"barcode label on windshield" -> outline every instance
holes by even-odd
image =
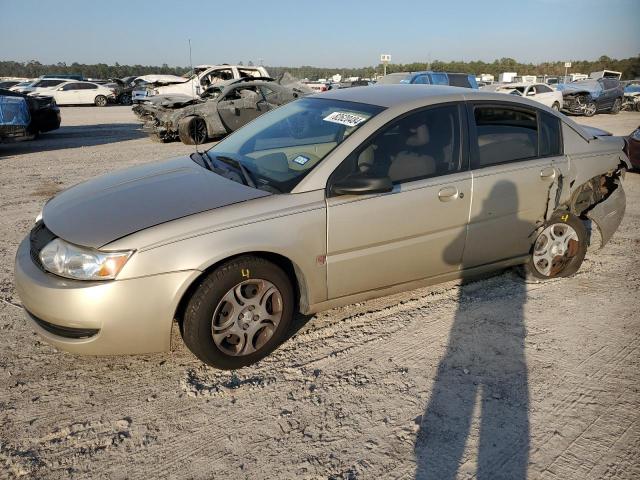
[[[324,121],[341,124],[349,127],[353,127],[366,120],[366,117],[355,114],[343,112],[334,112],[324,118]]]

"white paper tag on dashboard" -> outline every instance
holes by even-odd
[[[300,165],[305,165],[309,160],[309,158],[302,155],[300,155],[295,158],[291,161]]]
[[[345,112],[333,112],[323,119],[326,121],[343,125],[350,127],[353,127],[366,120],[367,118],[356,114]]]

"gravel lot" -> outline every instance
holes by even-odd
[[[180,342],[173,353],[128,357],[80,357],[58,352],[38,339],[25,321],[12,283],[13,261],[18,242],[27,234],[44,201],[61,189],[108,171],[192,152],[192,146],[153,143],[139,131],[129,107],[83,108],[63,108],[63,128],[31,142],[0,147],[0,478],[236,478],[259,479],[474,478],[589,479],[640,479],[640,319],[637,306],[640,296],[640,174],[626,175],[627,213],[619,231],[603,251],[590,251],[580,272],[574,277],[541,284],[525,284],[511,270],[461,287],[454,282],[354,305],[299,320],[300,332],[261,364],[233,373],[204,368]],[[640,124],[640,113],[625,113],[576,120],[626,135]]]

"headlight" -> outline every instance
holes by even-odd
[[[60,276],[80,280],[105,280],[114,279],[132,255],[133,251],[104,252],[77,246],[56,238],[46,245],[40,253],[39,257],[42,264],[47,271]]]
[[[634,131],[631,136],[634,140],[639,141],[640,141],[640,128]]]

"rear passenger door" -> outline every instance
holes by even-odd
[[[548,133],[549,121],[559,129],[559,124],[553,122],[556,117],[536,109],[509,103],[489,103],[475,102],[468,105],[473,194],[468,233],[463,259],[464,269],[525,255],[529,252],[533,234],[539,222],[543,221],[551,188],[559,172],[556,161],[562,161],[559,131],[554,135]]]

